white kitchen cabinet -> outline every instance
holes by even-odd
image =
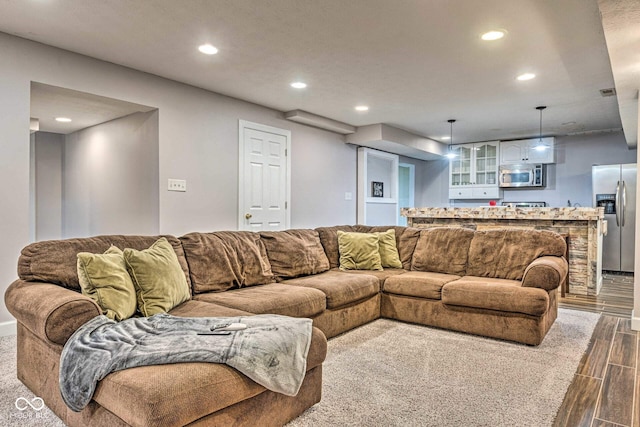
[[[542,144],[540,144],[540,139],[538,138],[524,140],[508,141],[504,141],[500,142],[500,165],[531,163],[532,164],[546,164],[555,163],[555,142],[553,137],[542,138]]]
[[[449,199],[490,199],[499,198],[501,194],[498,184],[498,173],[499,143],[495,141],[471,144],[464,144],[453,146],[452,150],[456,156],[450,160],[450,182]]]

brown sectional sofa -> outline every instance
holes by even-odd
[[[68,425],[126,426],[229,425],[282,425],[321,400],[322,364],[326,354],[326,339],[382,317],[538,345],[557,316],[557,288],[566,277],[565,240],[552,232],[521,230],[474,231],[460,228],[419,229],[400,227],[373,227],[357,225],[258,233],[246,232],[191,233],[181,237],[165,236],[173,247],[192,291],[192,299],[171,310],[172,315],[196,317],[236,316],[269,313],[312,318],[315,326],[307,362],[307,372],[298,396],[290,397],[268,391],[226,365],[191,363],[141,367],[114,372],[101,381],[89,406],[78,414],[68,409],[61,399],[58,384],[59,359],[64,343],[79,326],[101,312],[93,300],[81,294],[76,269],[76,254],[81,251],[102,253],[111,245],[141,249],[151,246],[158,236],[106,236],[34,243],[23,249],[18,265],[19,278],[6,290],[5,303],[18,322],[18,377]],[[394,228],[398,252],[403,268],[378,271],[340,271],[337,231],[382,232]]]

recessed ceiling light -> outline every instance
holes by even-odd
[[[442,140],[450,140],[451,137],[449,136],[443,136],[439,138]]]
[[[65,117],[56,117],[55,120],[59,122],[67,123],[72,121],[72,119]]]
[[[491,30],[481,35],[481,39],[487,41],[492,41],[500,39],[504,37],[506,32],[507,31],[501,30]]]
[[[218,49],[214,46],[210,44],[203,44],[198,47],[198,49],[201,53],[209,55],[213,55],[218,53]]]
[[[355,110],[358,111],[362,112],[370,110],[369,109],[369,107],[365,105],[359,105],[355,107]]]
[[[536,75],[532,73],[526,73],[519,75],[517,78],[517,80],[521,81],[525,81],[533,79],[537,76]]]
[[[307,84],[303,82],[301,82],[297,81],[299,82],[294,82],[289,85],[292,87],[298,89],[303,89],[307,87]]]

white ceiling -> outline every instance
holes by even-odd
[[[384,123],[435,139],[450,133],[447,119],[455,118],[454,143],[537,136],[539,119],[535,106],[546,105],[543,133],[556,135],[621,128],[621,122],[616,97],[602,98],[598,90],[615,86],[597,0],[270,0],[165,0],[145,1],[113,0],[1,0],[0,31],[80,53],[284,111],[299,109],[357,126]],[[482,42],[478,35],[494,27],[508,30],[507,38],[494,42]],[[203,56],[195,48],[206,41],[220,48],[216,56]],[[514,77],[524,72],[533,72],[539,77],[527,82],[517,82]],[[308,88],[301,91],[288,86],[294,80],[306,81]],[[367,113],[355,112],[353,106],[364,103],[371,107]]]
[[[638,91],[640,87],[640,0],[599,0],[599,6],[600,10],[616,87],[621,119],[627,141],[631,143],[638,140]]]
[[[155,108],[105,97],[48,85],[32,82],[31,87],[31,117],[39,120],[39,131],[67,134],[92,126],[132,114],[138,112],[148,112]],[[72,118],[71,122],[63,123],[55,121],[56,117]]]

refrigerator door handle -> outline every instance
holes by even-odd
[[[620,181],[617,182],[617,183],[615,195],[615,205],[616,225],[620,227],[620,202],[619,198],[620,190]]]
[[[621,226],[625,226],[626,208],[626,201],[627,197],[626,190],[626,185],[625,181],[622,181],[622,209],[621,222]]]

